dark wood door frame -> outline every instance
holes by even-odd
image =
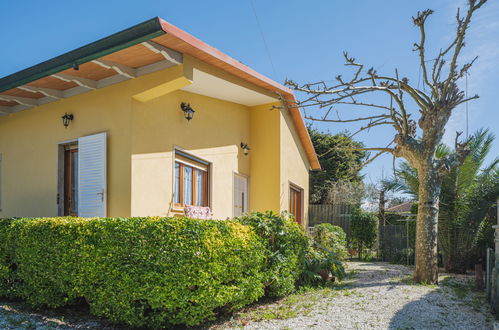
[[[289,211],[295,216],[295,220],[300,224],[302,223],[303,213],[303,189],[300,187],[296,185],[292,184],[290,184],[289,189]]]
[[[64,155],[64,194],[64,216],[77,216],[76,205],[75,207],[76,199],[75,192],[77,183],[75,179],[76,177],[74,171],[76,170],[75,165],[75,155],[78,151],[77,147],[66,148]]]
[[[60,144],[58,147],[58,173],[57,210],[57,216],[77,216],[77,212],[75,210],[75,195],[74,197],[75,188],[78,183],[76,182],[74,172],[76,169],[74,162],[75,153],[78,152],[78,146],[77,141],[65,144]]]

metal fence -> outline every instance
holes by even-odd
[[[379,256],[382,260],[397,263],[414,264],[414,230],[409,227],[415,224],[405,221],[397,224],[387,225],[379,227],[379,237],[378,242]],[[345,231],[348,241],[350,241],[351,217],[352,206],[348,204],[311,204],[309,207],[309,224],[308,233],[313,235],[315,224],[328,223],[341,227]]]
[[[382,260],[397,263],[414,264],[414,232],[409,229],[409,223],[403,224],[379,226],[379,255]]]
[[[496,290],[496,285],[494,282],[494,275],[493,277],[495,262],[495,250],[490,248],[487,248],[486,257],[486,294],[488,301],[492,303],[494,300],[494,290]]]

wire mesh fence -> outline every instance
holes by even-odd
[[[407,264],[414,264],[414,248],[413,230],[410,230],[409,223],[400,223],[402,224],[379,226],[379,256],[384,261]]]

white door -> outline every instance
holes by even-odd
[[[233,205],[233,209],[234,217],[240,216],[248,211],[248,178],[234,173],[234,188]]]
[[[106,217],[107,194],[106,177],[107,162],[106,157],[107,152],[106,147],[107,133],[100,133],[94,135],[82,137],[78,139],[79,154],[78,165],[78,216],[83,217]]]

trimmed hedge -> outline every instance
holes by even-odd
[[[192,326],[213,319],[220,312],[238,309],[257,300],[266,293],[270,296],[282,296],[295,290],[296,281],[303,270],[307,239],[301,227],[288,217],[269,213],[253,213],[239,219],[223,221],[182,218],[70,218],[0,219],[0,297],[22,298],[34,308],[64,306],[84,299],[89,305],[92,313],[116,322],[138,327],[143,326],[158,328],[179,324]]]
[[[277,297],[286,295],[292,293],[296,288],[296,283],[300,276],[304,270],[306,253],[309,245],[309,241],[302,228],[289,215],[285,213],[281,215],[270,212],[263,213],[257,212],[253,212],[238,218],[241,223],[251,226],[260,237],[262,244],[266,246],[265,253],[267,260],[265,270],[265,277],[266,295],[272,297]]]
[[[235,221],[196,220],[185,218],[114,218],[94,219],[72,218],[46,218],[38,219],[0,220],[0,292],[2,296],[23,298],[33,307],[57,307],[71,303],[82,297],[87,301],[93,314],[103,316],[113,321],[136,326],[161,327],[174,324],[195,325],[214,317],[219,310],[234,310],[255,301],[264,294],[263,269],[265,262],[265,249],[260,239],[251,228]]]

